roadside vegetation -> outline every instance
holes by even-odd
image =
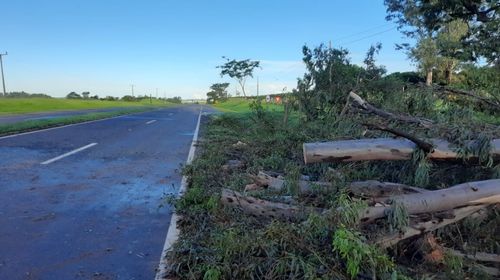
[[[319,46],[313,48],[303,46],[303,59],[307,70],[292,93],[280,94],[280,102],[268,105],[264,98],[229,98],[225,93],[208,95],[224,97],[213,101],[215,107],[227,113],[211,116],[203,130],[197,158],[182,171],[189,177],[189,188],[182,198],[172,199],[181,219],[179,240],[169,254],[169,277],[176,279],[498,279],[500,260],[500,151],[497,145],[500,137],[500,70],[497,57],[487,52],[474,50],[478,46],[461,40],[466,35],[446,37],[452,28],[434,17],[419,25],[418,21],[438,13],[444,19],[468,21],[472,27],[466,32],[488,32],[490,27],[468,16],[475,11],[457,4],[418,6],[425,1],[417,1],[408,12],[404,1],[386,0],[390,19],[397,18],[404,27],[426,31],[426,36],[408,54],[419,63],[419,72],[386,74],[385,68],[376,62],[376,56],[382,45],[376,44],[368,49],[363,66],[351,64],[348,50]],[[376,143],[381,139],[388,142],[401,140],[412,148],[409,152],[399,148],[377,146],[375,152],[353,143]],[[326,141],[337,148],[324,153],[318,150],[312,154],[307,153],[304,143],[322,143]],[[491,64],[479,66],[473,63],[473,58],[462,56],[466,52],[483,55]],[[484,190],[476,186],[478,181],[491,192],[480,199],[472,199]],[[440,149],[450,149],[442,159],[434,160]],[[440,47],[439,54],[427,52],[433,43]],[[353,146],[338,146],[341,141],[352,141]],[[460,48],[460,56],[454,55],[451,48]],[[363,159],[367,153],[375,156],[373,160]],[[498,24],[498,16],[493,8],[493,20]],[[433,139],[448,143],[440,147]],[[482,20],[487,21],[491,15],[488,11]],[[387,154],[376,154],[380,150],[388,150]],[[495,5],[483,0],[484,5]]]

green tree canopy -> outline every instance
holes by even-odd
[[[221,74],[220,72],[221,77],[228,76],[236,80],[240,86],[242,90],[244,96],[246,97],[245,87],[246,79],[249,77],[253,77],[253,73],[255,69],[260,67],[260,61],[253,61],[249,59],[241,60],[230,59],[223,57],[226,61],[226,63],[216,67],[221,69]]]
[[[223,100],[227,99],[228,97],[227,89],[229,85],[229,83],[216,83],[209,87],[212,90],[207,93],[207,102],[210,103],[216,103],[216,101]]]
[[[448,23],[458,20],[465,22],[468,27],[466,34],[460,37],[460,42],[463,48],[463,52],[453,54],[454,56],[464,60],[476,61],[480,56],[486,58],[488,62],[498,65],[500,62],[499,58],[500,48],[500,2],[489,0],[455,0],[437,1],[415,0],[384,0],[387,10],[387,19],[396,22],[403,33],[413,38],[432,36],[436,33],[445,28]]]

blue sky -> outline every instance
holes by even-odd
[[[72,91],[89,91],[93,94],[119,96],[130,93],[130,84],[134,84],[136,93],[143,94],[155,93],[157,87],[160,96],[180,96],[184,98],[203,97],[212,83],[232,80],[221,78],[216,66],[223,63],[222,56],[239,59],[249,58],[262,61],[262,68],[254,74],[259,77],[261,93],[281,91],[285,86],[289,89],[296,87],[296,79],[304,73],[301,49],[304,44],[312,47],[331,41],[334,47],[342,46],[349,49],[353,63],[360,63],[370,45],[380,41],[384,46],[378,58],[379,63],[386,66],[389,72],[413,70],[414,66],[408,61],[404,53],[394,49],[394,44],[405,40],[393,24],[385,21],[385,8],[382,0],[331,1],[236,1],[139,1],[95,0],[33,1],[16,0],[2,2],[2,23],[0,27],[0,52],[9,51],[4,60],[7,91],[43,92],[55,96],[63,96]],[[253,94],[256,90],[256,80],[247,81],[248,91]],[[236,83],[231,83],[230,92],[234,93]]]

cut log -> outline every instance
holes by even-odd
[[[251,175],[250,176],[254,181],[258,185],[266,187],[271,190],[280,191],[284,190],[285,186],[285,180],[272,175],[266,172],[260,171],[257,176]],[[299,193],[307,193],[312,191],[315,189],[326,189],[331,187],[331,183],[325,182],[310,181],[302,179],[298,181],[299,189]]]
[[[318,162],[341,162],[358,161],[381,160],[410,160],[413,152],[417,149],[417,145],[411,141],[406,139],[380,138],[374,138],[372,139],[342,140],[338,141],[328,142],[304,143],[303,148],[304,160],[306,164]],[[452,160],[460,158],[458,154],[450,143],[444,140],[438,139],[431,139],[426,140],[434,146],[434,151],[428,154],[429,158],[435,160]],[[491,141],[491,149],[490,153],[496,160],[500,159],[500,139],[495,139]],[[469,144],[474,145],[475,141]],[[474,159],[473,156],[468,159]]]
[[[452,216],[448,219],[434,219],[430,221],[422,222],[414,224],[408,227],[401,233],[397,233],[384,236],[373,242],[383,248],[390,247],[398,243],[403,240],[419,235],[430,232],[448,225],[459,221],[485,208],[485,206],[481,205],[477,205],[475,206],[469,206],[456,209],[452,210]]]
[[[386,201],[387,206],[381,206],[369,207],[365,209],[360,213],[361,222],[368,222],[378,218],[384,217],[391,207],[390,204],[396,202],[405,206],[408,214],[431,213],[467,206],[478,205],[484,204],[484,205],[500,203],[500,179],[471,182],[458,185],[445,189],[431,191],[423,193],[394,196]]]
[[[222,189],[221,202],[224,205],[233,207],[242,210],[243,212],[256,217],[261,217],[273,219],[295,220],[307,217],[307,215],[314,212],[319,213],[323,212],[323,209],[311,207],[304,207],[269,201],[264,200],[249,196],[245,196],[238,192],[227,189]]]
[[[472,254],[465,253],[452,249],[447,248],[447,252],[455,256],[462,257],[460,258],[465,258],[476,261],[489,262],[493,262],[500,263],[500,255],[488,253],[480,252],[470,253]]]
[[[374,106],[367,102],[358,95],[351,91],[348,98],[350,98],[353,102],[355,107],[366,113],[369,113],[377,115],[386,119],[394,120],[407,123],[411,123],[419,125],[427,128],[433,126],[433,121],[429,120],[430,119],[419,118],[411,116],[393,113],[385,111]]]
[[[363,197],[375,197],[379,198],[390,197],[396,195],[408,194],[415,193],[424,193],[429,191],[424,189],[410,186],[402,184],[386,182],[382,182],[374,180],[369,180],[365,181],[359,181],[350,183],[348,187],[347,187],[350,192],[356,196]]]
[[[348,191],[354,195],[360,197],[380,198],[381,199],[386,198],[390,196],[413,193],[420,193],[427,192],[427,190],[402,184],[386,182],[382,182],[375,180],[368,180],[366,181],[358,181],[350,183],[347,187]],[[245,191],[260,190],[255,185],[265,188],[277,191],[283,191],[285,187],[285,180],[274,176],[266,172],[260,171],[257,176],[253,175],[249,176],[254,180],[255,184],[250,184],[245,187]],[[300,193],[309,193],[316,189],[325,190],[331,187],[331,183],[327,182],[315,181],[299,180],[299,189]]]

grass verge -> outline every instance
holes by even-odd
[[[110,101],[86,99],[85,100],[79,99],[47,98],[0,98],[0,115],[5,115],[20,114],[42,112],[73,110],[98,109],[113,108],[117,107],[121,108],[130,107],[159,106],[164,106],[173,105],[170,103],[166,103],[160,100],[153,99],[151,104],[149,99],[145,99],[136,102],[118,101]]]
[[[459,270],[451,263],[445,263],[440,267],[427,264],[409,247],[395,247],[393,251],[385,251],[366,242],[366,237],[380,232],[368,227],[361,227],[353,213],[357,213],[364,206],[352,200],[345,192],[346,182],[362,180],[376,180],[410,184],[414,184],[416,175],[422,172],[421,166],[410,161],[384,162],[323,163],[304,165],[302,155],[302,143],[332,139],[344,139],[367,138],[366,131],[353,116],[325,120],[305,121],[297,114],[292,115],[288,121],[284,122],[283,113],[261,106],[245,109],[240,101],[236,103],[222,104],[227,108],[232,106],[231,113],[214,116],[202,130],[198,157],[183,171],[189,178],[189,188],[180,200],[172,200],[178,212],[182,215],[180,238],[169,256],[170,276],[175,279],[371,279],[412,279],[406,274],[422,279],[431,274],[436,279],[486,278],[472,263],[461,262]],[[286,188],[280,193],[264,190],[250,193],[254,196],[272,201],[330,209],[346,209],[342,212],[332,211],[332,215],[311,214],[300,220],[272,220],[248,215],[236,209],[225,207],[220,202],[221,187],[243,192],[246,185],[253,182],[248,175],[262,170],[280,173],[285,178]],[[468,221],[435,233],[442,243],[450,247],[458,243],[457,236],[466,241],[469,247],[479,251],[494,252],[500,240],[498,235],[490,234],[498,231],[500,216],[495,212],[481,221]],[[444,163],[436,163],[426,171],[430,183],[427,188],[444,187],[469,180],[491,179],[493,169],[475,165],[466,166]],[[318,190],[309,195],[298,195],[297,190],[299,174],[306,174],[313,180],[331,182],[331,187],[326,190]],[[236,168],[225,168],[229,160],[239,160],[244,164]],[[392,225],[384,219],[378,226],[387,231]],[[388,136],[382,133],[371,132],[371,137]],[[439,131],[431,131],[432,136],[438,136]],[[496,131],[493,136],[497,138],[500,132]]]
[[[230,113],[248,113],[251,111],[250,104],[256,100],[255,98],[247,98],[234,97],[222,102],[218,102],[212,106],[223,112]],[[265,110],[274,111],[278,112],[283,111],[283,106],[271,103],[264,103],[262,105]]]
[[[92,113],[83,115],[74,116],[40,120],[32,120],[19,122],[11,124],[0,124],[0,136],[2,136],[19,133],[49,128],[72,124],[96,120],[119,116],[129,114],[144,112],[152,109],[144,107],[142,108],[129,109],[111,112]]]

